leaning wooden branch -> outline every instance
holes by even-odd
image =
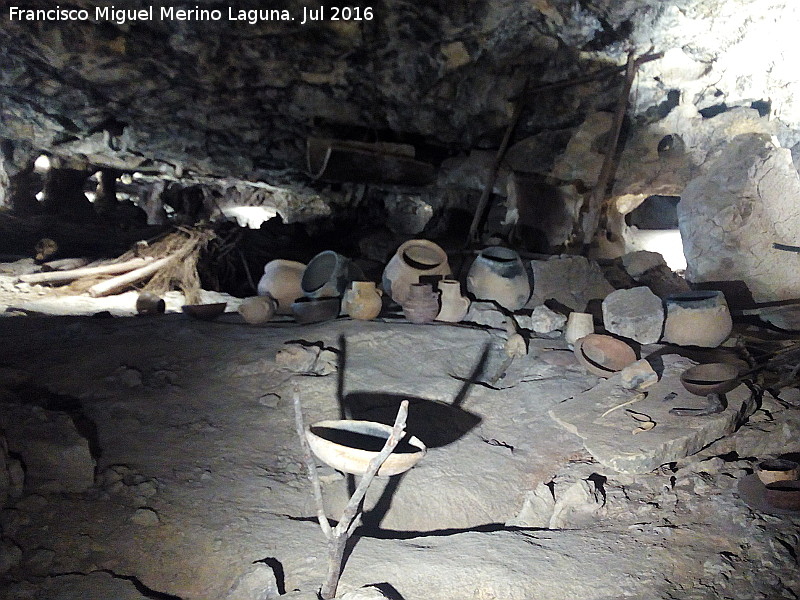
[[[329,540],[328,569],[326,580],[320,591],[321,598],[328,600],[335,598],[337,588],[342,569],[342,565],[347,541],[354,529],[353,525],[358,518],[360,506],[369,487],[380,468],[394,450],[405,434],[405,428],[408,411],[408,401],[404,400],[401,404],[391,433],[379,454],[371,460],[367,469],[343,512],[342,516],[333,533],[333,538]]]
[[[634,51],[630,51],[625,70],[625,77],[615,110],[611,128],[607,141],[604,159],[596,184],[590,196],[588,204],[589,207],[586,232],[595,235],[604,219],[608,208],[606,196],[610,183],[614,180],[617,164],[617,149],[630,94],[639,66],[645,63],[662,57],[663,53],[648,53],[635,59]]]
[[[317,517],[323,533],[328,540],[332,539],[333,533],[325,513],[320,481],[310,447],[305,435],[305,427],[303,422],[302,409],[300,401],[299,392],[295,386],[293,393],[293,399],[295,414],[296,429],[299,437],[309,478],[312,484],[313,493],[317,511]]]
[[[174,255],[153,261],[146,265],[137,269],[101,282],[90,287],[88,291],[89,295],[93,297],[98,297],[110,295],[120,292],[131,285],[149,277],[165,266],[171,261],[175,259]]]
[[[497,175],[507,150],[509,144],[521,116],[524,103],[527,95],[526,91],[530,80],[526,79],[521,92],[514,106],[512,116],[494,160],[481,196],[478,203],[470,228],[468,236],[468,244],[477,242],[480,236],[479,231],[479,225],[487,208]]]
[[[90,277],[98,275],[113,275],[125,273],[146,266],[154,260],[149,257],[141,257],[118,263],[110,264],[93,267],[88,267],[75,269],[64,271],[53,271],[23,275],[19,277],[19,281],[34,284],[49,283],[53,284],[60,283],[67,283],[85,277]]]

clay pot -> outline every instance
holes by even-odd
[[[439,321],[448,322],[459,322],[463,320],[467,313],[471,304],[470,300],[461,294],[461,286],[459,282],[454,280],[443,280],[438,283],[438,288],[440,292],[440,309],[435,319]]]
[[[260,325],[269,322],[275,314],[277,309],[277,303],[270,295],[252,297],[245,299],[239,306],[238,311],[246,322],[253,325]]]
[[[328,250],[318,254],[308,263],[301,280],[301,286],[304,296],[311,298],[320,298],[341,297],[350,282],[363,277],[363,273],[352,262],[349,258],[335,252]]]
[[[367,470],[371,460],[377,456],[392,432],[392,426],[370,421],[342,420],[317,422],[305,428],[305,434],[312,452],[324,463],[339,471],[356,475],[363,475]],[[418,438],[406,434],[381,466],[377,474],[381,476],[392,476],[407,471],[423,458],[427,451],[426,447]]]
[[[376,289],[376,284],[371,281],[353,281],[350,288],[345,293],[342,302],[342,308],[350,317],[360,320],[370,320],[376,318],[379,314],[382,307],[381,292]]]
[[[727,363],[707,363],[695,366],[685,370],[680,376],[680,380],[685,389],[694,395],[705,396],[712,393],[721,394],[729,392],[740,385],[739,374],[739,369],[736,365]]]
[[[569,314],[565,330],[565,340],[570,346],[574,346],[576,341],[590,334],[594,333],[594,326],[593,315],[589,313],[577,312],[573,312]]]
[[[666,317],[662,341],[680,345],[687,345],[705,347],[717,347],[730,335],[732,328],[732,319],[723,293],[718,290],[686,292],[669,296],[665,299]]]
[[[339,298],[301,298],[292,304],[292,312],[296,321],[303,324],[319,322],[334,319],[339,315],[341,302]]]
[[[298,298],[303,297],[303,291],[300,284],[305,268],[304,264],[296,261],[277,259],[265,264],[264,273],[258,284],[258,296],[270,295],[277,303],[276,314],[292,314],[291,305]]]
[[[786,481],[797,480],[800,473],[800,464],[794,461],[781,459],[768,459],[761,462],[757,465],[755,470],[758,477],[764,485],[780,481]]]
[[[476,299],[495,301],[501,306],[509,310],[514,311],[523,307],[531,295],[531,289],[527,273],[520,257],[517,252],[511,249],[497,246],[484,249],[477,257],[470,268],[467,279],[467,290],[474,295]]]
[[[401,305],[405,302],[408,296],[410,286],[420,282],[420,276],[450,275],[450,268],[447,255],[441,247],[431,241],[419,239],[414,239],[406,242],[401,245],[384,269],[382,280],[383,289],[394,301]]]
[[[626,343],[621,340],[607,335],[595,334],[590,334],[579,339],[575,344],[574,353],[579,363],[589,372],[600,377],[608,378],[637,360],[635,351]]]
[[[146,315],[151,315],[160,314],[165,312],[165,301],[156,294],[149,292],[141,292],[137,298],[136,303],[136,309],[139,314]]]
[[[413,323],[427,323],[433,321],[439,313],[440,308],[439,306],[438,293],[434,292],[430,285],[417,283],[410,286],[408,295],[402,307],[407,320]]]

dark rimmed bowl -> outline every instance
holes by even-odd
[[[226,302],[220,303],[186,305],[182,306],[183,312],[196,319],[208,321],[216,319],[219,316],[224,313],[227,306]]]
[[[681,382],[685,389],[694,395],[705,396],[712,393],[722,394],[734,389],[740,384],[739,375],[739,368],[735,365],[727,363],[708,363],[698,365],[685,370],[680,377]]]
[[[335,298],[306,298],[295,301],[291,306],[294,317],[297,322],[303,324],[319,322],[335,319],[340,314],[341,299],[337,297]]]
[[[611,376],[637,360],[636,353],[632,347],[623,341],[608,335],[598,334],[589,334],[576,341],[574,345],[574,352],[578,361],[586,370],[595,375],[607,378]]]

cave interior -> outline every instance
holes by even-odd
[[[800,203],[800,51],[795,40],[800,7],[790,0],[489,0],[355,2],[347,6],[300,0],[178,3],[134,0],[121,7],[94,0],[31,0],[0,13],[0,325],[0,600],[104,600],[443,599],[796,599],[800,597]]]

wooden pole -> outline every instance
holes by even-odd
[[[154,260],[152,257],[139,257],[124,262],[98,266],[96,267],[87,267],[62,271],[53,271],[23,275],[19,277],[19,281],[32,284],[47,283],[66,283],[84,277],[100,275],[114,275],[123,273],[127,273],[136,269],[146,266]]]
[[[110,295],[120,292],[131,285],[151,276],[166,265],[176,257],[169,256],[151,262],[147,265],[93,285],[88,291],[89,295],[93,297],[98,297]]]
[[[631,89],[639,66],[645,63],[662,57],[664,53],[652,54],[648,53],[636,59],[632,49],[628,55],[623,86],[617,101],[611,128],[607,142],[604,159],[598,179],[589,199],[588,217],[586,221],[587,227],[584,233],[591,232],[592,236],[596,235],[607,210],[606,194],[610,183],[614,178],[617,166],[616,155],[619,142],[619,137],[626,112]]]
[[[320,597],[324,600],[331,600],[335,598],[337,589],[343,566],[343,560],[347,542],[355,527],[359,513],[359,509],[369,487],[380,468],[404,436],[409,402],[405,399],[401,404],[391,433],[380,452],[371,460],[367,469],[344,510],[341,518],[333,531],[333,536],[328,543],[328,572],[324,583],[320,591]]]

